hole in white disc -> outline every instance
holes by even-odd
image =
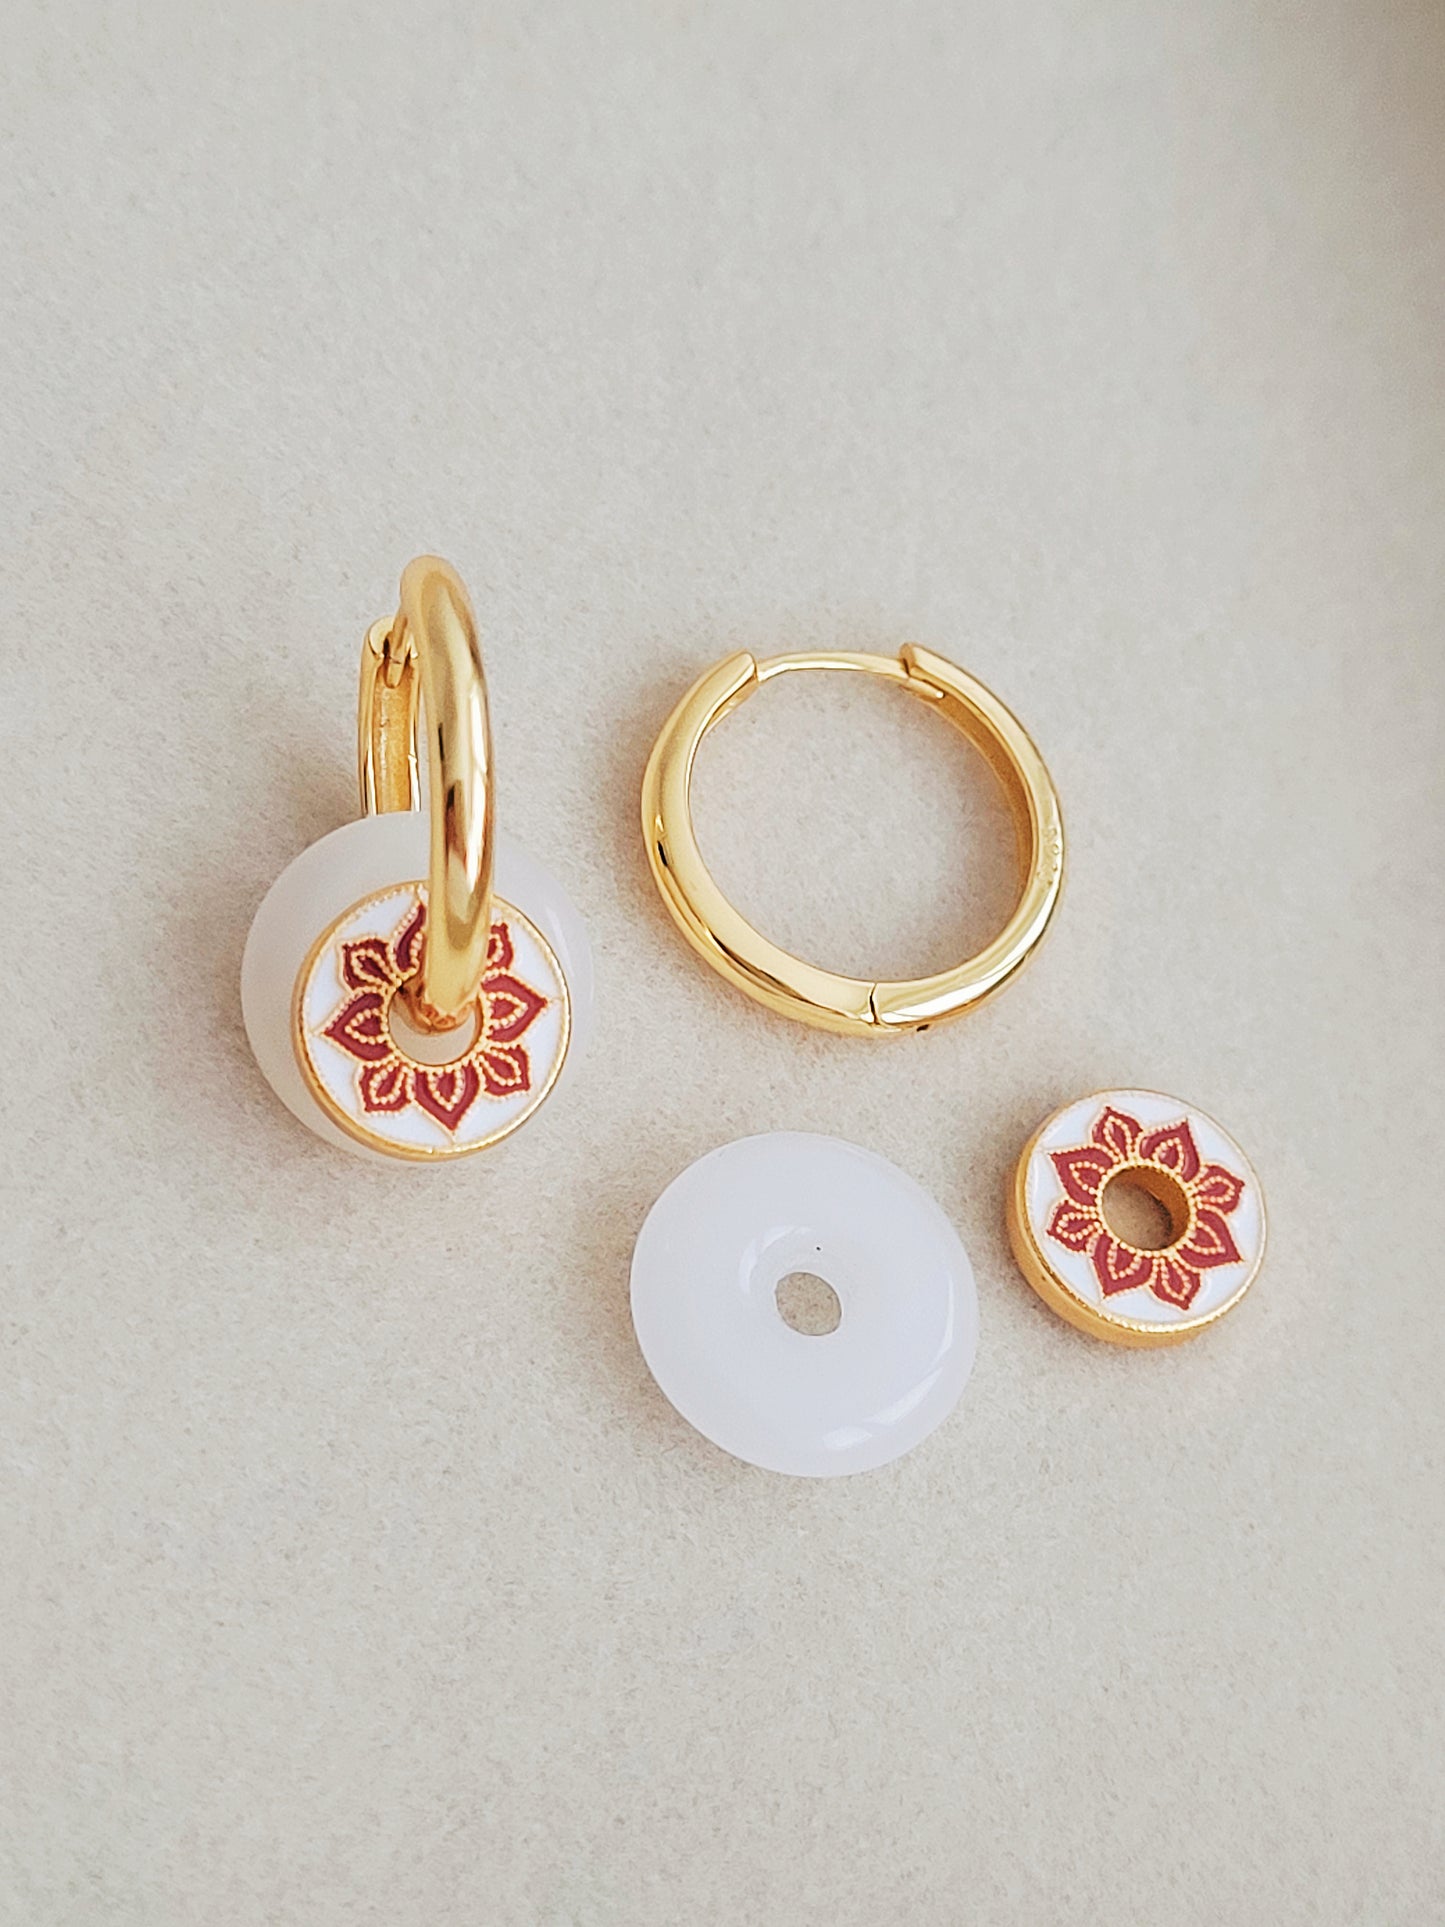
[[[1188,1226],[1191,1208],[1181,1184],[1160,1169],[1130,1167],[1113,1175],[1104,1186],[1099,1205],[1109,1229],[1126,1244],[1138,1250],[1155,1251],[1167,1249],[1182,1237]]]
[[[842,1308],[836,1293],[825,1280],[813,1273],[793,1272],[782,1278],[776,1287],[775,1298],[780,1316],[788,1327],[804,1336],[826,1336],[835,1331],[841,1322]]]
[[[404,997],[399,994],[392,999],[389,1014],[389,1027],[393,1041],[404,1056],[415,1062],[433,1066],[444,1066],[464,1056],[475,1041],[480,1027],[480,1010],[475,1004],[470,1008],[460,1024],[446,1031],[430,1032],[423,1030],[413,1022]]]

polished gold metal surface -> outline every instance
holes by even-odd
[[[442,559],[427,555],[411,561],[402,573],[398,614],[370,628],[362,650],[358,719],[359,776],[362,806],[367,813],[420,807],[418,722],[425,709],[430,820],[427,930],[419,984],[410,1001],[414,1016],[426,1029],[448,1029],[461,1021],[476,997],[487,953],[493,866],[494,816],[492,752],[480,643],[470,601],[456,572]]]
[[[761,660],[744,651],[715,665],[688,691],[664,726],[649,759],[643,783],[642,820],[649,861],[662,898],[689,943],[728,981],[774,1012],[835,1033],[876,1035],[923,1029],[972,1008],[1011,981],[1042,937],[1061,893],[1064,856],[1062,819],[1052,780],[1036,747],[1013,714],[974,677],[926,649],[909,643],[896,657],[848,652],[782,655]],[[774,945],[742,917],[721,892],[702,859],[691,816],[691,782],[697,752],[708,730],[738,704],[779,675],[805,670],[860,673],[884,678],[933,706],[982,751],[1004,788],[1019,828],[1021,898],[1003,931],[982,952],[949,970],[920,980],[893,981],[850,978],[807,963]]]
[[[361,800],[365,814],[418,809],[421,804],[417,743],[421,689],[420,674],[413,643],[400,622],[385,618],[371,625],[363,645],[358,704],[358,751]]]

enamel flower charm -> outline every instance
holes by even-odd
[[[1187,1119],[1147,1132],[1139,1119],[1107,1106],[1098,1117],[1086,1145],[1049,1153],[1065,1193],[1049,1220],[1048,1235],[1066,1248],[1087,1254],[1106,1297],[1144,1287],[1164,1302],[1186,1309],[1195,1301],[1206,1269],[1239,1262],[1241,1256],[1226,1220],[1237,1208],[1243,1195],[1244,1179],[1219,1163],[1204,1164]],[[1128,1245],[1111,1231],[1101,1209],[1102,1192],[1113,1179],[1129,1171],[1174,1181],[1187,1204],[1188,1220],[1177,1240],[1164,1250],[1148,1251]]]
[[[1045,1302],[1078,1328],[1116,1343],[1140,1346],[1171,1345],[1204,1329],[1239,1301],[1259,1271],[1266,1237],[1264,1202],[1257,1178],[1239,1145],[1203,1111],[1156,1092],[1126,1090],[1104,1092],[1072,1102],[1046,1120],[1021,1153],[1008,1208],[1010,1238],[1022,1271]],[[1116,1184],[1146,1192],[1164,1208],[1168,1226],[1158,1244],[1133,1241],[1118,1228],[1118,1207],[1109,1194]]]
[[[357,1088],[363,1109],[369,1113],[397,1113],[414,1103],[454,1135],[478,1096],[505,1097],[531,1089],[531,1066],[523,1038],[547,1006],[547,998],[513,973],[514,943],[506,921],[493,922],[478,1002],[480,1023],[467,1053],[444,1065],[429,1066],[407,1059],[394,1041],[389,1023],[392,1001],[419,970],[425,920],[425,908],[419,900],[406,922],[390,940],[370,936],[341,943],[340,978],[352,995],[324,1027],[324,1035],[358,1061]]]
[[[355,905],[319,940],[299,979],[294,1017],[297,1059],[314,1095],[342,1130],[362,1144],[414,1159],[456,1156],[496,1141],[528,1116],[556,1081],[571,1033],[569,997],[559,964],[541,934],[515,906],[494,896],[487,948],[477,993],[454,1030],[426,1031],[415,1020],[411,997],[424,969],[427,895],[419,881],[383,891]]]

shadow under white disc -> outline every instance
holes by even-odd
[[[663,1392],[683,1417],[721,1449],[764,1469],[816,1478],[874,1469],[910,1451],[952,1411],[972,1370],[978,1338],[978,1305],[972,1268],[958,1235],[936,1202],[914,1180],[874,1153],[833,1137],[784,1132],[739,1139],[704,1156],[679,1175],[654,1203],[636,1242],[631,1271],[631,1309],[643,1356]],[[803,1335],[784,1322],[775,1297],[780,1280],[797,1271],[821,1276],[841,1301],[841,1322],[825,1336]]]

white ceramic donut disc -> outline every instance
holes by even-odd
[[[978,1336],[978,1306],[972,1268],[956,1232],[937,1204],[915,1181],[874,1153],[835,1138],[778,1132],[737,1141],[704,1156],[673,1181],[654,1204],[636,1241],[631,1278],[632,1313],[642,1352],[663,1393],[692,1425],[727,1452],[772,1471],[827,1477],[880,1467],[916,1445],[953,1410],[973,1366]],[[784,1323],[775,1298],[777,1283],[794,1271],[818,1274],[832,1287],[843,1309],[838,1329],[824,1337],[802,1335]]]

